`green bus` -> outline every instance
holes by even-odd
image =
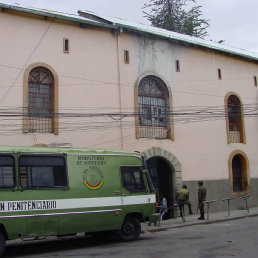
[[[140,153],[121,151],[54,148],[21,147],[0,147],[0,156],[0,255],[4,252],[6,240],[35,238],[55,235],[59,236],[70,235],[83,232],[88,233],[107,231],[116,232],[122,241],[131,241],[137,239],[141,231],[141,221],[158,222],[159,214],[155,212],[155,206],[156,198],[149,174]]]

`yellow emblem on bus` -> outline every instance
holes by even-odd
[[[97,190],[101,188],[104,182],[103,174],[102,173],[99,168],[95,167],[91,166],[93,167],[90,167],[83,172],[83,182],[85,186],[92,190]]]

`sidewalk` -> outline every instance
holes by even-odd
[[[213,213],[209,213],[209,218],[207,221],[207,213],[205,213],[205,220],[199,220],[197,219],[201,216],[199,214],[189,215],[186,212],[185,221],[186,222],[183,222],[181,217],[178,217],[173,219],[165,220],[160,222],[160,225],[156,226],[152,225],[150,226],[149,227],[147,223],[142,225],[142,230],[145,231],[152,232],[156,232],[166,230],[172,228],[184,227],[189,226],[204,224],[208,224],[221,222],[239,219],[248,217],[257,216],[258,216],[258,207],[253,207],[255,208],[249,208],[249,213],[245,210],[231,210],[230,212],[230,216],[228,216],[228,212],[227,210],[220,212]]]

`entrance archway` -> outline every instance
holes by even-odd
[[[173,189],[173,169],[165,159],[160,157],[153,157],[147,160],[147,166],[155,188],[157,192],[158,199],[160,199],[160,200],[164,197],[166,198],[168,207],[172,206],[174,202]],[[165,216],[164,218],[169,218],[173,217],[173,209],[169,209],[169,211]]]
[[[157,191],[158,198],[165,197],[168,203],[168,207],[174,206],[175,198],[175,194],[176,190],[181,188],[182,184],[182,179],[181,164],[174,155],[165,150],[158,148],[152,148],[141,153],[145,156],[147,162],[147,166],[150,172],[151,178],[152,176],[153,183]],[[171,208],[165,218],[170,218],[174,217],[174,210],[175,209]]]

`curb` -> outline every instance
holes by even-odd
[[[179,225],[167,226],[162,226],[162,225],[158,228],[148,229],[141,231],[144,233],[145,231],[153,233],[158,232],[165,231],[174,228],[188,227],[189,226],[202,225],[218,223],[228,221],[242,219],[250,217],[253,217],[258,216],[258,213],[254,213],[256,214],[248,214],[235,217],[230,217],[222,218],[211,220],[207,220],[199,222],[199,221],[194,222],[185,224],[182,222],[183,223]]]

